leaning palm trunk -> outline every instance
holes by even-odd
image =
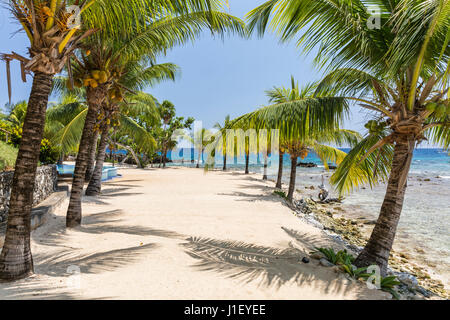
[[[115,144],[119,147],[124,149],[131,153],[132,156],[137,165],[137,168],[143,168],[143,166],[137,155],[131,147],[124,145],[118,142],[115,142]],[[114,142],[110,139],[108,139],[109,143],[111,144]]]
[[[33,193],[42,137],[44,129],[46,109],[51,88],[53,75],[51,75],[39,72],[35,72],[30,96],[25,119],[23,126],[23,132],[15,167],[10,200],[9,211],[5,241],[0,257],[0,279],[13,280],[23,278],[33,272],[33,261],[30,246],[30,218],[33,201]]]
[[[287,197],[290,202],[294,201],[293,200],[295,189],[296,183],[296,179],[297,159],[297,155],[291,155],[291,169],[290,178],[289,189]]]
[[[110,126],[105,124],[101,134],[101,138],[98,150],[95,167],[93,174],[85,193],[88,196],[96,196],[100,194],[101,190],[101,185],[104,161],[106,156],[106,151],[108,144],[108,138]]]
[[[97,147],[98,133],[97,131],[93,134],[92,139],[91,143],[90,141],[89,152],[89,157],[86,170],[85,178],[85,182],[89,182],[91,180],[94,170],[96,156],[97,152]]]
[[[268,158],[266,154],[264,156],[264,167],[263,180],[267,180],[268,179],[267,174],[268,162]]]
[[[278,173],[276,185],[276,188],[281,189],[282,187],[282,180],[283,168],[283,164],[284,152],[279,151],[279,160]]]
[[[382,276],[386,274],[389,256],[394,240],[403,205],[405,192],[407,184],[407,178],[413,154],[415,143],[414,137],[400,137],[395,146],[391,172],[388,182],[386,194],[381,208],[379,217],[369,240],[367,244],[355,261],[355,265],[360,266],[368,266],[374,264],[379,265]]]
[[[69,205],[66,218],[66,227],[74,227],[81,224],[82,214],[81,202],[87,163],[89,155],[89,144],[91,141],[98,111],[106,95],[103,87],[100,86],[94,89],[92,88],[87,88],[88,112],[86,118],[81,140],[80,143],[75,168]]]

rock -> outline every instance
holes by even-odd
[[[319,263],[323,266],[327,267],[331,267],[335,266],[335,265],[324,258],[323,258],[321,259],[320,259]]]
[[[305,163],[301,162],[297,164],[297,166],[302,167],[310,168],[313,167],[317,167],[317,164],[311,162],[307,163]]]
[[[310,262],[309,258],[305,257],[303,257],[302,262],[305,263],[309,263]]]
[[[309,189],[314,190],[315,190],[315,187],[314,186],[310,186]]]
[[[428,298],[432,295],[431,292],[430,292],[424,288],[420,286],[418,286],[416,290],[418,292],[423,295],[423,296]]]
[[[404,284],[410,288],[415,289],[418,287],[418,280],[412,275],[404,272],[397,275],[398,282],[399,281]]]
[[[342,271],[340,267],[335,265],[333,265],[332,270],[335,272],[333,273],[341,274],[341,270]]]
[[[382,291],[382,293],[381,293],[383,297],[387,300],[392,300],[393,298],[392,294],[388,292]]]
[[[366,220],[368,221],[364,221],[363,224],[368,225],[375,225],[376,223],[376,221],[374,220]]]
[[[432,180],[428,178],[426,179],[425,179],[422,181],[428,182]]]
[[[50,165],[46,166],[42,166],[37,169],[33,194],[33,206],[37,205],[44,200],[56,190],[58,177],[56,165]],[[9,201],[14,173],[14,171],[9,171],[0,173],[0,222],[6,221],[8,210],[9,212]]]
[[[325,257],[324,256],[321,252],[315,252],[309,256],[311,257],[311,258],[319,260]]]

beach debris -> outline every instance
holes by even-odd
[[[310,262],[309,258],[305,257],[303,257],[302,260],[303,263],[309,263]]]
[[[329,194],[329,192],[326,188],[324,184],[324,177],[322,174],[321,181],[321,185],[317,187],[321,190],[320,191],[318,197],[320,201],[325,201],[327,198]]]
[[[309,207],[307,202],[302,198],[303,199],[297,200],[299,201],[294,201],[294,205],[297,212],[299,213],[306,214],[310,214],[312,211],[310,207]]]

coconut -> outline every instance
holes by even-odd
[[[44,6],[43,8],[42,6],[42,12],[49,16],[53,15],[52,14],[51,10],[48,6]]]
[[[97,81],[92,79],[90,82],[90,86],[93,88],[97,88],[98,86],[98,82]]]
[[[83,84],[86,88],[87,87],[90,85],[90,81],[93,79],[87,78],[85,79],[84,80]]]
[[[76,88],[80,88],[83,87],[83,81],[80,79],[75,79],[74,81],[74,85]]]
[[[433,102],[431,102],[426,105],[426,110],[430,112],[434,112],[437,106],[437,104]]]
[[[98,80],[100,79],[100,72],[102,71],[96,70],[95,70],[91,72],[93,79]]]
[[[446,111],[447,108],[445,104],[439,104],[436,108],[435,113],[437,117],[443,117],[441,116],[445,115]]]
[[[104,83],[107,82],[108,78],[108,76],[106,72],[104,71],[100,71],[99,74],[99,81],[100,83]]]

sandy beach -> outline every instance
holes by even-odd
[[[259,175],[215,172],[205,174],[202,169],[178,168],[161,169],[120,169],[122,177],[105,183],[102,196],[95,198],[85,197],[83,205],[83,225],[77,229],[65,230],[66,201],[49,221],[32,233],[32,251],[34,256],[35,274],[31,277],[17,282],[0,284],[0,299],[253,299],[385,299],[390,295],[378,290],[371,290],[363,283],[349,280],[332,268],[322,267],[314,258],[307,264],[300,261],[315,246],[336,246],[324,232],[298,219],[273,191],[273,182],[262,182]]]

